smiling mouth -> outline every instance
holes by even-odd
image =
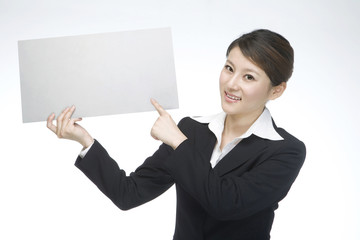
[[[241,99],[241,98],[234,95],[231,95],[225,91],[225,93],[226,97],[227,97],[232,100],[236,101],[240,101]]]

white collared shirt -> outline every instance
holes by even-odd
[[[222,139],[222,133],[224,129],[224,124],[226,116],[226,113],[222,112],[218,114],[206,117],[192,118],[195,120],[202,123],[209,123],[208,126],[210,130],[214,133],[217,139],[217,142],[214,148],[210,162],[212,167],[215,167],[217,163],[237,145],[241,140],[250,136],[253,134],[259,137],[275,141],[284,140],[276,131],[273,126],[271,114],[266,107],[263,112],[244,134],[235,138],[229,143],[221,150],[220,146]]]

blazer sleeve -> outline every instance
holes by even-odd
[[[146,159],[144,163],[128,176],[126,174],[124,170],[120,169],[116,161],[113,160],[97,140],[96,140],[84,158],[78,157],[74,165],[81,170],[112,202],[122,210],[126,210],[138,206],[155,198],[160,195],[173,185],[173,179],[164,169],[162,163],[173,150],[169,146],[162,144],[156,152],[150,157]]]
[[[298,174],[305,158],[305,145],[299,141],[286,141],[267,159],[247,172],[238,175],[234,174],[226,174],[223,176],[218,176],[212,168],[208,159],[204,159],[204,154],[201,154],[191,141],[191,139],[188,139],[178,146],[167,162],[167,169],[177,184],[178,184],[198,201],[210,215],[219,220],[226,220],[241,219],[252,215],[265,209],[273,206],[285,197],[291,186]]]

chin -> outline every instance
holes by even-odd
[[[236,108],[234,107],[236,106],[229,106],[228,104],[224,103],[222,103],[222,110],[228,115],[234,115],[241,114],[241,113],[240,109]]]

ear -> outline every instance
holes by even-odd
[[[283,82],[277,86],[272,87],[270,91],[269,100],[274,100],[282,95],[285,90],[287,85],[286,82]]]

